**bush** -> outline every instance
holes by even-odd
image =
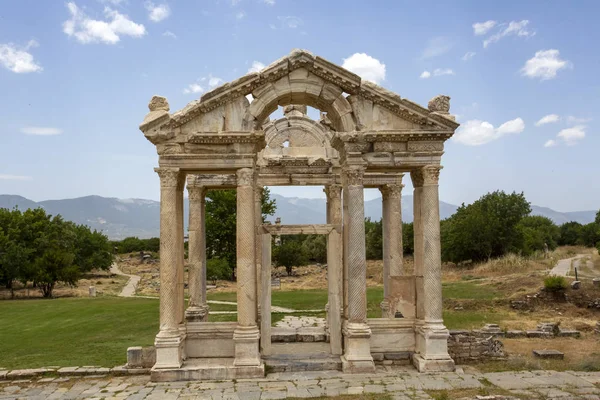
[[[207,260],[207,274],[206,278],[209,280],[226,280],[230,279],[231,275],[231,270],[226,259],[213,258]]]
[[[553,292],[557,292],[565,290],[567,288],[567,284],[565,278],[561,276],[556,276],[552,275],[544,279],[544,288],[548,291]]]

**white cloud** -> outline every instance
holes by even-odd
[[[450,75],[454,75],[455,74],[453,70],[448,68],[444,69],[443,69],[438,68],[433,71],[433,75],[436,76]]]
[[[553,147],[557,145],[555,144],[557,144],[555,140],[549,139],[551,140],[546,141],[544,145],[544,147]]]
[[[32,177],[28,176],[17,175],[5,174],[0,174],[0,180],[10,180],[27,181],[32,180]]]
[[[276,4],[274,3],[277,1],[273,0],[263,0],[264,3],[272,6]]]
[[[521,70],[521,74],[530,78],[540,78],[541,81],[545,80],[554,79],[556,76],[558,71],[563,69],[572,67],[572,65],[569,61],[560,59],[558,50],[554,49],[542,50],[536,52],[533,58],[527,60],[524,66]]]
[[[427,59],[442,55],[451,50],[454,44],[452,41],[445,37],[436,37],[429,40],[427,47],[422,51],[421,59]]]
[[[298,27],[303,25],[303,21],[301,18],[294,16],[277,16],[278,19],[282,25],[282,26],[294,29]]]
[[[582,125],[578,125],[573,127],[564,129],[558,133],[557,137],[564,141],[568,145],[575,145],[581,139],[585,138],[585,132],[586,126]]]
[[[474,35],[478,35],[477,36],[486,34],[489,31],[497,25],[497,22],[493,20],[489,20],[484,22],[478,23],[474,23],[472,26],[474,31]]]
[[[100,2],[104,3],[108,3],[112,4],[116,6],[120,5],[121,3],[125,3],[128,1],[126,0],[100,0]]]
[[[278,29],[277,28],[275,24],[269,24],[269,27],[274,30]]]
[[[589,118],[581,118],[573,116],[568,116],[567,119],[568,123],[573,124],[580,124],[589,122],[593,119]]]
[[[425,70],[425,71],[422,72],[420,76],[421,79],[427,79],[431,77],[431,73],[430,72]]]
[[[472,51],[465,53],[465,54],[462,58],[463,61],[467,61],[473,58],[476,54],[475,52],[471,52]]]
[[[165,31],[162,35],[162,36],[169,37],[175,39],[177,38],[177,35],[172,32],[167,30],[168,31]]]
[[[211,89],[223,83],[224,81],[224,80],[218,77],[214,77],[211,75],[209,75],[208,80],[208,84]]]
[[[28,50],[33,47],[37,47],[38,43],[34,40],[30,40],[27,45],[23,47],[19,47],[11,43],[4,44],[0,44],[0,65],[15,73],[24,73],[39,72],[43,70],[43,69],[34,59],[33,55]]]
[[[500,29],[500,31],[483,41],[483,47],[487,48],[490,44],[498,41],[504,37],[514,35],[521,37],[527,37],[535,35],[535,31],[527,30],[526,28],[529,23],[529,20],[524,20],[520,21],[512,21],[507,24],[509,25],[503,24],[500,26],[505,28]]]
[[[73,36],[78,41],[84,44],[100,42],[110,44],[114,44],[120,41],[120,35],[136,37],[142,37],[147,33],[144,25],[133,22],[128,17],[106,6],[104,12],[107,21],[95,20],[90,18],[73,2],[68,2],[67,6],[72,17],[63,23],[63,32],[69,36]]]
[[[186,88],[183,89],[183,93],[186,94],[197,93],[201,93],[204,91],[203,87],[196,83],[191,83],[193,84],[189,84]]]
[[[555,114],[550,114],[543,117],[535,123],[535,126],[540,126],[551,123],[555,123],[559,121],[560,119],[559,115]]]
[[[463,124],[457,131],[453,137],[453,140],[464,145],[475,146],[482,145],[502,137],[509,134],[517,134],[522,132],[525,127],[524,121],[520,117],[504,123],[497,128],[487,121],[475,120],[470,120]]]
[[[445,69],[437,68],[432,73],[428,71],[423,71],[420,76],[421,79],[427,79],[431,77],[432,76],[437,77],[447,75],[454,75],[454,71],[451,69]]]
[[[43,136],[58,135],[62,133],[62,130],[58,128],[46,127],[34,127],[28,126],[30,127],[24,127],[20,129],[21,132],[25,134],[32,135],[39,135]]]
[[[159,22],[169,17],[171,12],[169,6],[166,4],[161,4],[157,5],[150,1],[145,1],[145,7],[148,12],[148,17],[151,21],[155,22]]]
[[[262,63],[258,61],[253,61],[253,62],[247,73],[258,72],[265,68],[265,64]]]
[[[496,132],[501,135],[509,134],[520,133],[524,130],[525,126],[524,121],[520,118],[516,118],[516,119],[508,121],[504,123],[497,128]]]
[[[236,13],[236,19],[240,20],[244,18],[246,15],[247,14],[243,11],[239,11],[241,12]]]
[[[350,71],[355,73],[365,80],[371,81],[377,84],[384,80],[385,80],[386,70],[385,64],[365,53],[355,53],[347,58],[343,59],[342,67]]]

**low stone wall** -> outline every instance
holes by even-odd
[[[448,351],[452,359],[458,364],[468,362],[480,362],[494,360],[498,360],[506,358],[504,351],[504,344],[493,335],[482,335],[482,331],[451,330],[448,340]]]
[[[129,347],[127,350],[127,361],[126,368],[152,368],[156,361],[156,350],[154,346],[145,347],[137,346],[135,347]]]

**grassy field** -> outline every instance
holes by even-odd
[[[106,297],[93,298],[62,298],[50,300],[28,300],[0,301],[0,368],[24,368],[54,365],[61,366],[84,365],[113,366],[124,364],[126,360],[126,348],[135,345],[150,346],[158,329],[158,301],[153,299]],[[302,291],[273,291],[273,305],[295,309],[323,309],[327,301],[326,290],[306,290]],[[497,322],[503,318],[502,313],[475,311],[466,313],[462,312],[446,311],[444,316],[450,329],[478,327],[487,322]],[[472,282],[457,282],[444,285],[444,295],[482,297],[496,296],[491,292],[485,292]],[[367,290],[369,317],[380,317],[381,313],[379,305],[383,297],[382,288],[376,287]],[[233,292],[209,294],[209,300],[235,301],[237,295]],[[210,315],[210,321],[236,321],[236,314]],[[231,305],[211,304],[211,310],[233,311],[236,307]],[[285,314],[273,313],[272,319],[275,323],[283,318]],[[324,312],[309,314],[324,317]]]
[[[49,366],[73,366],[92,365],[110,367],[126,363],[126,347],[137,345],[150,346],[158,329],[158,301],[150,299],[105,298],[68,298],[49,300],[32,300],[0,301],[0,367],[9,368],[23,368]]]

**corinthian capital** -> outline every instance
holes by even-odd
[[[342,186],[338,184],[332,184],[330,185],[326,185],[324,189],[322,190],[324,191],[326,195],[328,200],[331,201],[336,199],[340,199],[341,197]]]
[[[343,173],[348,186],[363,186],[363,181],[365,169],[364,167],[353,167],[351,168],[347,168],[343,170]]]
[[[397,184],[387,184],[380,187],[379,188],[380,191],[384,199],[391,198],[400,198],[402,189],[405,185]]]
[[[183,180],[183,175],[178,168],[155,168],[155,172],[159,175],[161,187],[174,187],[179,188],[179,187],[183,188],[184,178]]]
[[[237,178],[237,185],[240,186],[249,186],[253,185],[254,181],[254,173],[253,169],[249,168],[244,168],[237,170],[236,174]]]
[[[421,187],[425,185],[437,185],[439,181],[439,176],[440,172],[443,167],[439,165],[429,165],[424,167],[417,169],[411,171],[411,179],[414,187]]]

